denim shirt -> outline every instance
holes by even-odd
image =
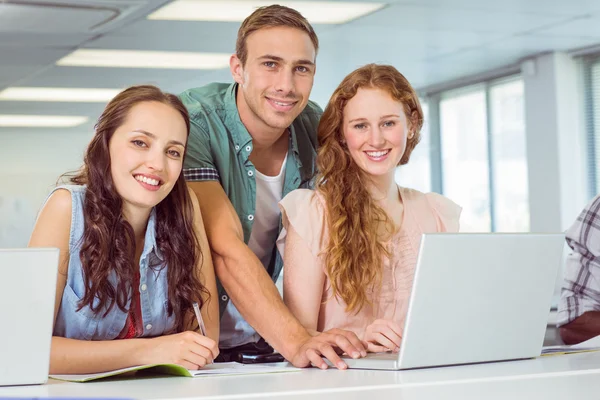
[[[219,181],[237,213],[243,229],[245,243],[248,244],[252,230],[256,205],[256,196],[255,167],[249,158],[253,148],[252,137],[241,121],[236,102],[237,84],[212,83],[202,87],[187,90],[179,96],[189,112],[191,127],[183,170],[186,181]],[[282,198],[294,189],[310,187],[310,182],[315,173],[315,166],[317,143],[317,129],[322,111],[316,103],[309,101],[306,107],[288,128],[290,132]],[[271,262],[267,270],[273,281],[277,281],[283,266],[283,260],[273,242]],[[218,278],[217,285],[219,295],[220,315],[222,316],[230,299]],[[283,229],[280,218],[279,232]]]
[[[124,327],[127,317],[127,312],[122,312],[115,304],[105,317],[106,307],[95,314],[87,304],[78,312],[79,303],[85,292],[85,282],[80,257],[80,253],[84,230],[84,221],[83,208],[86,190],[86,186],[60,186],[53,190],[65,189],[70,191],[72,199],[72,212],[69,245],[69,257],[68,274],[53,332],[54,336],[83,340],[109,340],[117,338]],[[172,333],[175,325],[175,316],[167,314],[168,296],[167,267],[158,268],[164,261],[156,243],[156,213],[153,208],[148,222],[145,237],[145,242],[140,261],[140,302],[142,314],[143,330],[142,337],[151,337]],[[116,288],[117,280],[116,275],[113,270],[109,276],[109,280]],[[132,299],[130,296],[125,307],[129,308]],[[131,296],[131,288],[128,295]]]

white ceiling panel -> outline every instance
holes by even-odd
[[[531,54],[528,50],[519,48],[485,48],[468,50],[429,59],[423,66],[424,69],[427,73],[427,80],[423,82],[418,87],[428,86],[480,73],[489,70],[500,68],[514,63],[521,59],[526,57]]]
[[[596,14],[584,16],[577,20],[567,22],[538,30],[537,33],[546,34],[569,37],[595,37],[600,39],[600,13],[596,13]]]
[[[40,47],[8,46],[4,45],[0,45],[1,64],[5,66],[26,65],[45,65],[52,64],[57,60],[72,52],[72,49],[66,48]]]
[[[37,102],[15,101],[0,101],[0,114],[20,115],[24,114],[43,115],[57,115],[80,116],[92,116],[96,117],[100,115],[106,104],[100,103],[95,103],[91,104],[87,103],[69,103],[67,107],[59,102]]]
[[[421,59],[423,54],[428,55],[451,52],[466,48],[480,46],[507,36],[500,33],[484,33],[436,30],[407,29],[387,26],[360,26],[356,27],[344,26],[321,35],[320,39],[323,45],[328,44],[337,47],[352,48],[354,52],[358,48],[368,48],[382,54],[394,52],[401,56],[415,60]],[[377,42],[377,46],[372,45]]]
[[[505,11],[511,13],[533,13],[541,15],[573,16],[587,13],[591,10],[600,10],[600,5],[598,0],[573,0],[569,1],[559,0],[511,0],[493,1],[471,0],[420,0],[413,2],[416,4],[426,5],[447,6],[449,5],[459,10]]]
[[[354,26],[383,26],[394,27],[398,29],[439,30],[470,32],[484,32],[511,33],[529,30],[569,20],[571,16],[553,16],[541,14],[498,11],[492,13],[488,11],[458,9],[449,2],[445,2],[443,6],[435,6],[395,4],[360,19],[350,24]]]
[[[96,36],[93,34],[80,34],[58,33],[15,32],[0,32],[0,46],[6,45],[4,46],[35,47],[72,47],[74,48],[83,44]]]
[[[533,54],[552,51],[567,51],[583,47],[594,45],[599,42],[599,38],[587,37],[579,37],[571,36],[567,37],[559,36],[536,34],[525,34],[507,38],[488,44],[482,51],[492,51],[500,49],[514,49]]]
[[[5,65],[0,62],[0,90],[8,86],[20,81],[25,80],[29,77],[34,75],[44,68],[36,65]]]
[[[189,22],[155,21],[144,20],[110,34],[105,35],[85,47],[92,48],[126,49],[147,50],[195,51],[215,52],[233,51],[239,25],[231,23],[211,23]]]
[[[48,4],[43,6],[39,5],[29,4],[8,3],[0,2],[0,31],[5,32],[50,32],[54,33],[59,32],[89,32],[92,28],[101,24],[115,17],[115,11],[106,9],[75,7],[68,7]]]
[[[211,73],[209,71],[181,70],[175,71],[169,70],[165,70],[125,68],[63,67],[54,66],[45,71],[27,82],[27,86],[70,87],[122,88],[137,84],[155,84],[162,85],[175,79],[180,81],[193,80],[205,74]]]

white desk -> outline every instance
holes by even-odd
[[[156,377],[142,376],[85,383],[70,383],[51,380],[46,385],[36,386],[0,388],[0,397],[107,397],[146,399],[241,399],[245,398],[326,399],[371,399],[390,398],[407,400],[472,399],[542,399],[579,400],[600,398],[600,352],[541,358],[530,360],[428,369],[406,371],[328,370],[307,369],[300,372],[266,375],[190,378],[162,376]]]

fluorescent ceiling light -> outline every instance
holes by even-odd
[[[241,22],[252,13],[256,8],[273,4],[273,1],[214,0],[176,0],[159,9],[146,18],[153,20],[207,21]],[[280,1],[275,3],[298,10],[309,22],[316,24],[342,24],[378,10],[385,6],[385,3],[354,2],[313,1]]]
[[[183,52],[153,51],[111,50],[104,49],[79,49],[57,61],[56,65],[63,66],[111,67],[132,68],[153,68],[176,69],[219,69],[228,67],[231,54],[227,53],[205,53]]]
[[[106,89],[84,88],[61,88],[39,87],[10,87],[0,92],[0,101],[29,101],[52,102],[108,102],[120,92],[120,89]]]
[[[88,121],[88,117],[82,116],[66,116],[44,115],[4,115],[0,114],[0,127],[74,127],[82,124]]]

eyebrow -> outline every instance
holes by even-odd
[[[156,135],[147,131],[141,129],[137,129],[132,132],[134,132],[141,133],[153,139],[156,139]],[[168,144],[172,144],[179,145],[185,148],[185,145],[182,143],[178,141],[174,140],[170,140],[168,143]]]
[[[399,115],[395,114],[388,114],[390,115],[385,115],[379,118],[381,119],[379,120],[392,117],[400,118]],[[360,121],[364,121],[367,120],[366,118],[362,117],[360,118],[356,118],[349,121],[348,123],[356,122]]]
[[[273,55],[267,54],[258,58],[258,60],[271,60],[281,62],[285,60],[281,57]],[[314,66],[315,64],[314,62],[306,59],[300,59],[302,60],[297,60],[293,62],[293,64],[298,65],[309,65]]]

